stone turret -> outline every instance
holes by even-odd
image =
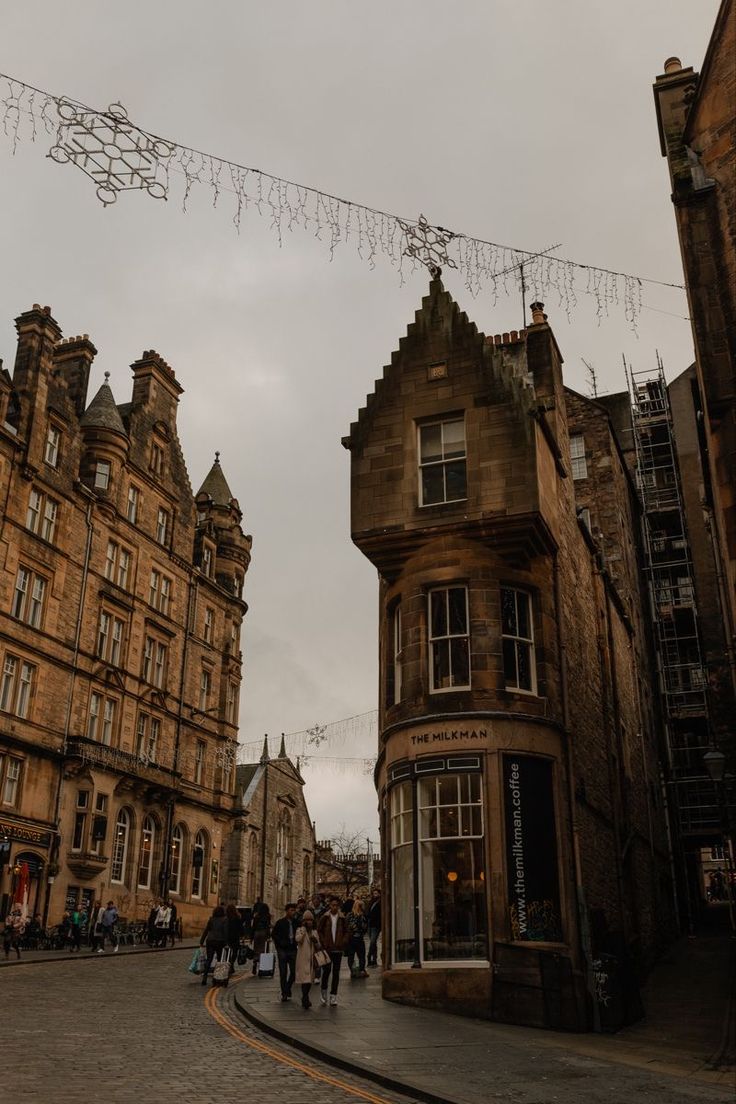
[[[80,475],[83,481],[99,495],[112,498],[119,473],[127,458],[129,446],[129,440],[112,392],[108,383],[109,373],[105,373],[105,381],[80,419],[84,448],[80,468]]]
[[[204,572],[226,589],[237,595],[241,595],[244,578],[249,565],[252,542],[251,536],[244,534],[241,525],[243,515],[237,499],[233,496],[221,466],[217,451],[214,462],[195,498],[198,519],[195,558]]]

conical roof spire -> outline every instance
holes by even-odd
[[[285,746],[285,736],[283,732],[281,735],[281,741],[279,753],[279,758],[287,758],[287,754]]]
[[[219,451],[216,451],[213,465],[198,492],[196,498],[205,493],[216,505],[228,507],[233,497],[221,467],[219,459]]]
[[[109,372],[105,372],[105,381],[79,420],[82,427],[104,428],[126,436],[126,430],[115,402],[113,394],[108,384]]]
[[[268,743],[268,735],[266,734],[264,738],[264,742],[263,749],[261,757],[261,762],[266,762],[270,761],[270,757]]]

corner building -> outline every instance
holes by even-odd
[[[637,1015],[635,975],[646,968],[672,927],[672,889],[664,812],[659,794],[658,725],[653,706],[651,660],[638,577],[638,499],[605,408],[563,389],[561,355],[540,304],[533,305],[533,324],[525,331],[486,337],[463,314],[437,279],[343,444],[351,451],[352,539],[378,570],[380,590],[380,675],[378,789],[383,847],[385,901],[383,995],[389,999],[513,1022],[577,1030],[623,1023]],[[591,465],[587,493],[599,486],[599,504],[575,501],[584,464]],[[607,567],[602,530],[617,540],[618,557]]]
[[[55,924],[66,909],[112,898],[125,919],[144,919],[154,899],[166,893],[175,901],[186,932],[197,931],[220,894],[221,852],[232,814],[241,666],[240,629],[246,606],[241,596],[252,540],[241,531],[242,514],[217,459],[198,494],[193,496],[177,432],[177,407],[182,389],[172,369],[151,350],[133,364],[132,401],[118,406],[107,381],[88,403],[88,379],[96,349],[87,336],[65,339],[49,308],[36,305],[17,319],[18,347],[14,373],[0,375],[0,484],[3,504],[0,570],[0,841],[3,847],[0,900],[6,910],[23,862],[31,875],[29,909]]]

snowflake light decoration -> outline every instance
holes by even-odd
[[[327,726],[316,723],[313,728],[306,730],[309,738],[308,743],[318,747],[327,738],[326,736]]]
[[[418,261],[428,269],[433,277],[439,276],[443,267],[457,268],[455,261],[448,255],[447,247],[455,236],[452,232],[441,227],[430,224],[423,214],[420,214],[418,223],[414,224],[397,219],[406,239],[403,254]]]
[[[67,99],[59,99],[58,104],[59,121],[56,142],[47,155],[60,164],[71,162],[97,184],[97,197],[104,206],[114,203],[122,190],[144,189],[154,198],[167,198],[166,166],[175,151],[173,146],[148,134],[129,122],[126,109],[119,103],[110,104],[107,112],[98,112],[84,108]]]

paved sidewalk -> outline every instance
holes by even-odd
[[[16,958],[15,953],[11,951],[10,957],[6,959],[0,947],[0,968],[33,964],[95,959],[95,960],[126,955],[136,955],[186,949],[191,950],[198,945],[198,939],[185,939],[181,942],[177,941],[175,947],[159,948],[152,948],[145,944],[130,945],[121,943],[118,952],[106,949],[104,954],[99,954],[86,946],[78,952],[72,952],[68,950],[52,951],[21,951],[20,959]]]
[[[366,981],[351,981],[343,970],[338,1008],[320,1007],[317,987],[312,990],[313,1009],[304,1013],[297,1000],[281,1004],[275,980],[253,979],[235,989],[234,1002],[243,1015],[260,1028],[306,1051],[400,1091],[422,1095],[424,1099],[453,1104],[487,1104],[494,1100],[524,1104],[618,1104],[625,1100],[642,1100],[665,1104],[694,1104],[701,1101],[734,1103],[734,1075],[728,1044],[734,1021],[733,967],[736,960],[736,942],[721,938],[681,942],[669,960],[656,969],[644,994],[650,1018],[615,1035],[557,1033],[499,1024],[397,1005],[381,1000],[378,970]]]

